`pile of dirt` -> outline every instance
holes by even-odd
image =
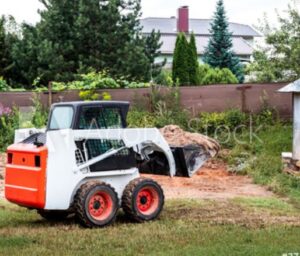
[[[170,125],[163,127],[160,131],[161,133],[169,144],[169,145],[174,146],[185,146],[193,144],[199,145],[204,147],[205,150],[209,152],[211,157],[214,157],[219,152],[220,148],[220,144],[215,140],[207,136],[203,135],[199,133],[193,133],[187,132],[183,130],[178,126],[174,125]]]

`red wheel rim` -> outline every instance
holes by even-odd
[[[102,191],[98,191],[91,196],[89,200],[88,207],[89,214],[95,219],[101,221],[107,219],[112,212],[113,210],[113,201],[110,195],[106,192]]]
[[[144,187],[138,192],[136,200],[137,207],[140,212],[145,215],[150,215],[154,213],[157,209],[159,205],[159,195],[157,191],[157,190],[152,187]]]

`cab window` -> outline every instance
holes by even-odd
[[[52,112],[51,117],[49,128],[50,130],[54,130],[67,129],[71,128],[74,112],[73,108],[69,106],[58,106],[60,107],[55,107]]]
[[[83,107],[80,113],[79,124],[79,129],[105,129],[122,128],[122,121],[121,117],[120,110],[119,108],[109,107],[101,108],[103,107]]]

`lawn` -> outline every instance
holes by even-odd
[[[300,252],[300,211],[291,204],[281,199],[274,198],[256,199],[237,198],[233,200],[219,202],[206,200],[207,201],[193,200],[167,201],[165,209],[159,220],[150,223],[138,224],[132,223],[125,218],[121,212],[116,223],[112,226],[102,229],[85,229],[76,224],[72,218],[64,223],[50,223],[43,220],[34,212],[0,201],[0,255],[146,255],[282,255],[283,253]]]
[[[250,140],[248,130],[238,135],[238,139],[245,143],[238,143],[232,140],[230,147],[230,153],[224,157],[221,156],[226,163],[228,163],[232,171],[237,173],[250,175],[256,183],[264,185],[277,194],[287,196],[300,208],[300,177],[292,176],[282,172],[283,168],[281,157],[282,152],[292,152],[292,126],[290,125],[275,124],[274,126],[262,126]]]

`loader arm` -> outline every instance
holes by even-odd
[[[124,142],[126,148],[131,148],[143,158],[147,157],[147,151],[151,150],[155,151],[159,151],[165,154],[168,161],[169,167],[169,173],[171,177],[175,176],[176,172],[176,167],[175,160],[170,147],[161,134],[157,128],[151,128],[147,129],[143,128],[144,129],[111,129],[89,130],[73,130],[74,141],[89,140],[98,140],[102,139],[115,140],[120,140]],[[112,154],[108,154],[105,158],[110,156]],[[105,159],[102,156],[101,160]],[[89,162],[94,164],[94,161]]]

